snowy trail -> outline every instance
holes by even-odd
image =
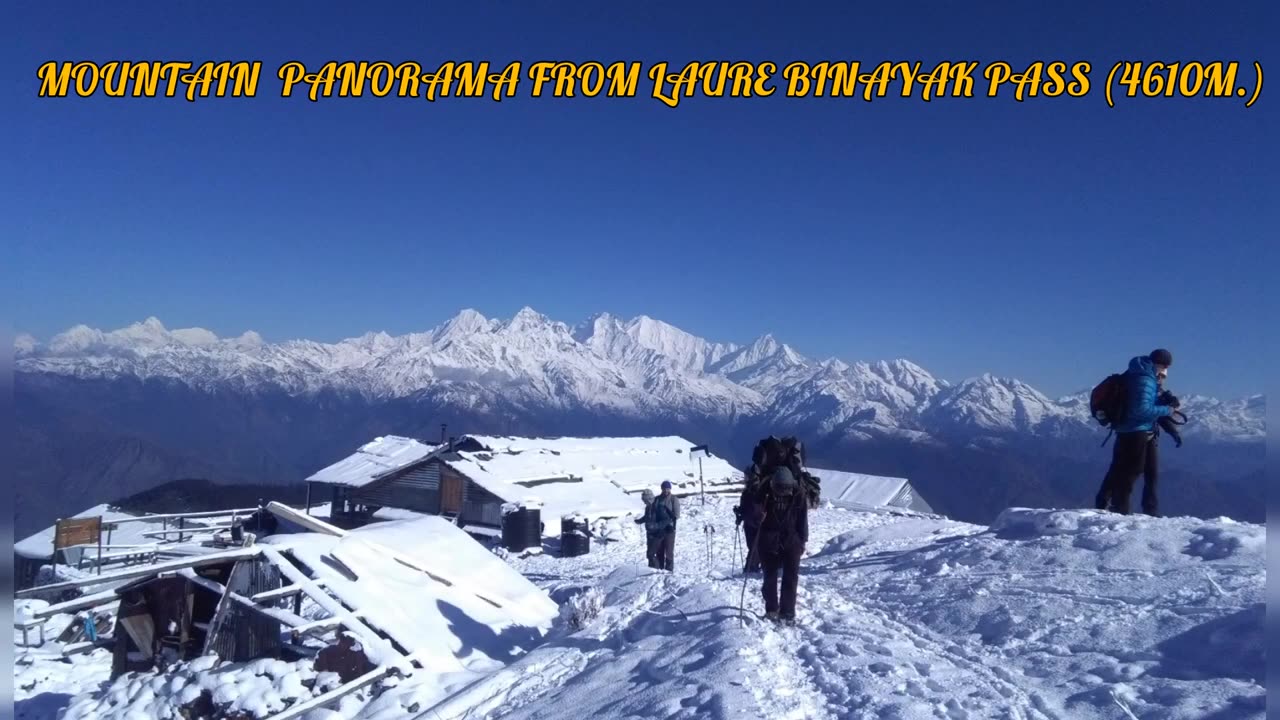
[[[759,575],[747,578],[745,610],[750,623],[699,624],[697,614],[710,608],[738,606],[743,576],[726,574],[736,538],[730,520],[715,531],[710,552],[698,528],[728,507],[693,509],[677,542],[677,570],[668,587],[671,595],[643,610],[625,634],[637,643],[615,658],[595,657],[590,662],[620,662],[632,670],[663,666],[676,656],[697,658],[675,669],[686,675],[648,675],[650,697],[696,694],[698,686],[723,690],[719,704],[741,717],[1061,720],[1160,717],[1172,720],[1260,718],[1266,699],[1258,668],[1266,666],[1259,642],[1266,572],[1259,560],[1265,541],[1265,527],[1181,518],[1160,520],[1102,515],[1088,511],[1013,511],[991,528],[926,517],[824,510],[812,515],[809,553],[802,563],[797,627],[778,627],[759,619],[763,612]],[[527,571],[583,588],[642,554],[637,544],[613,542],[569,563],[551,556],[520,561]],[[602,717],[686,717],[677,713],[602,705],[585,690],[573,697]],[[532,702],[546,711],[500,717],[551,717],[553,704]],[[726,678],[749,689],[746,694],[725,690]]]
[[[855,571],[836,568],[819,556],[804,559],[800,592],[800,626],[783,628],[759,619],[763,612],[759,575],[746,577],[745,624],[737,610],[743,591],[743,576],[724,574],[739,536],[723,527],[712,536],[715,547],[708,551],[704,534],[687,532],[678,538],[677,571],[674,576],[641,569],[654,585],[645,594],[652,605],[628,603],[616,655],[597,654],[588,661],[597,671],[570,680],[565,689],[533,701],[529,706],[494,717],[535,718],[554,716],[556,707],[580,707],[599,717],[674,717],[869,718],[959,718],[1003,717],[1015,720],[1057,720],[1057,715],[1035,710],[1039,701],[1010,681],[986,669],[980,659],[964,656],[958,647],[891,618],[889,609],[860,604],[840,581],[862,577]],[[868,531],[896,524],[901,518],[868,514],[827,513],[815,525],[812,548],[819,548],[834,536],[858,527]],[[586,579],[635,551],[625,545],[581,558],[572,570],[553,556],[521,561],[535,574],[565,569]],[[629,699],[624,703],[597,699],[606,672],[607,684]],[[654,699],[670,695],[685,697],[686,705],[671,706]],[[970,688],[971,698],[956,689]]]
[[[801,594],[801,603],[813,609],[801,617],[796,629],[782,629],[815,685],[823,692],[828,710],[837,718],[942,718],[948,720],[967,720],[971,718],[1004,718],[1010,720],[1057,720],[1058,715],[1046,710],[1044,699],[1018,685],[1015,679],[992,669],[995,663],[952,642],[892,618],[887,611],[853,602],[829,587],[816,584]]]

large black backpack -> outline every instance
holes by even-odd
[[[796,437],[790,436],[780,439],[771,435],[757,442],[752,455],[752,465],[744,472],[747,491],[750,495],[763,496],[767,494],[769,482],[778,467],[787,467],[805,495],[810,508],[817,508],[821,500],[820,479],[804,470],[804,445]]]

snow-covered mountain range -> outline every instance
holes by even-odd
[[[628,320],[601,313],[576,326],[553,320],[527,307],[508,320],[491,319],[469,309],[430,331],[395,337],[379,332],[330,344],[301,340],[267,344],[254,331],[225,340],[201,328],[168,330],[156,317],[109,333],[79,325],[43,343],[26,334],[16,340],[17,371],[90,380],[170,380],[200,391],[280,392],[300,398],[334,390],[374,402],[411,398],[482,413],[557,409],[601,413],[635,419],[681,418],[733,423],[745,418],[815,436],[861,439],[889,436],[923,442],[957,440],[988,442],[1016,435],[1049,439],[1103,435],[1089,415],[1085,392],[1055,400],[1015,379],[985,375],[952,384],[905,360],[852,363],[808,358],[769,334],[746,346],[708,341],[645,315]],[[1192,395],[1182,398],[1192,422],[1185,435],[1212,443],[1258,442],[1265,438],[1263,395],[1224,400]]]
[[[27,335],[16,339],[15,404],[18,428],[15,519],[19,536],[50,524],[54,518],[182,480],[197,480],[293,492],[306,477],[379,435],[396,434],[436,440],[442,432],[517,435],[679,435],[742,467],[758,439],[768,434],[800,436],[813,466],[908,478],[935,510],[961,521],[988,522],[1012,503],[1036,507],[1077,507],[1090,504],[1111,449],[1098,447],[1106,433],[1089,418],[1084,394],[1054,400],[1021,381],[985,375],[952,384],[905,360],[861,363],[811,359],[769,335],[744,346],[708,341],[646,316],[625,320],[602,313],[576,326],[557,322],[526,307],[509,320],[490,319],[468,309],[432,330],[395,337],[377,332],[331,344],[301,340],[269,344],[253,332],[226,339],[202,329],[169,330],[155,317],[113,332],[77,326],[42,343]],[[1161,473],[1169,512],[1260,520],[1265,504],[1260,479],[1264,453],[1264,397],[1227,400],[1186,396],[1186,447],[1162,450]]]

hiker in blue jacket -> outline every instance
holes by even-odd
[[[1125,375],[1126,399],[1125,417],[1114,425],[1116,436],[1111,464],[1096,500],[1096,508],[1104,510],[1108,509],[1121,514],[1129,514],[1131,494],[1138,478],[1144,475],[1149,455],[1155,461],[1156,454],[1149,451],[1156,434],[1156,423],[1162,418],[1172,415],[1178,408],[1177,399],[1170,397],[1172,404],[1160,404],[1161,395],[1158,375],[1165,375],[1172,364],[1172,355],[1167,349],[1157,349],[1148,355],[1133,358]],[[1155,491],[1153,483],[1150,492],[1144,492],[1143,502],[1144,512],[1153,516],[1157,514]]]

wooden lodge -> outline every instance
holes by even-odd
[[[677,494],[724,492],[741,487],[742,474],[720,458],[703,453],[700,460],[690,442],[677,436],[628,438],[528,438],[465,435],[438,446],[399,436],[378,437],[356,452],[308,477],[308,510],[329,501],[329,521],[340,527],[355,527],[377,519],[398,519],[397,511],[442,516],[471,534],[495,536],[501,532],[504,507],[529,503],[539,505],[545,532],[558,535],[561,516],[578,513],[590,518],[617,517],[640,510],[638,495],[645,488],[656,491],[664,480],[672,481]]]

